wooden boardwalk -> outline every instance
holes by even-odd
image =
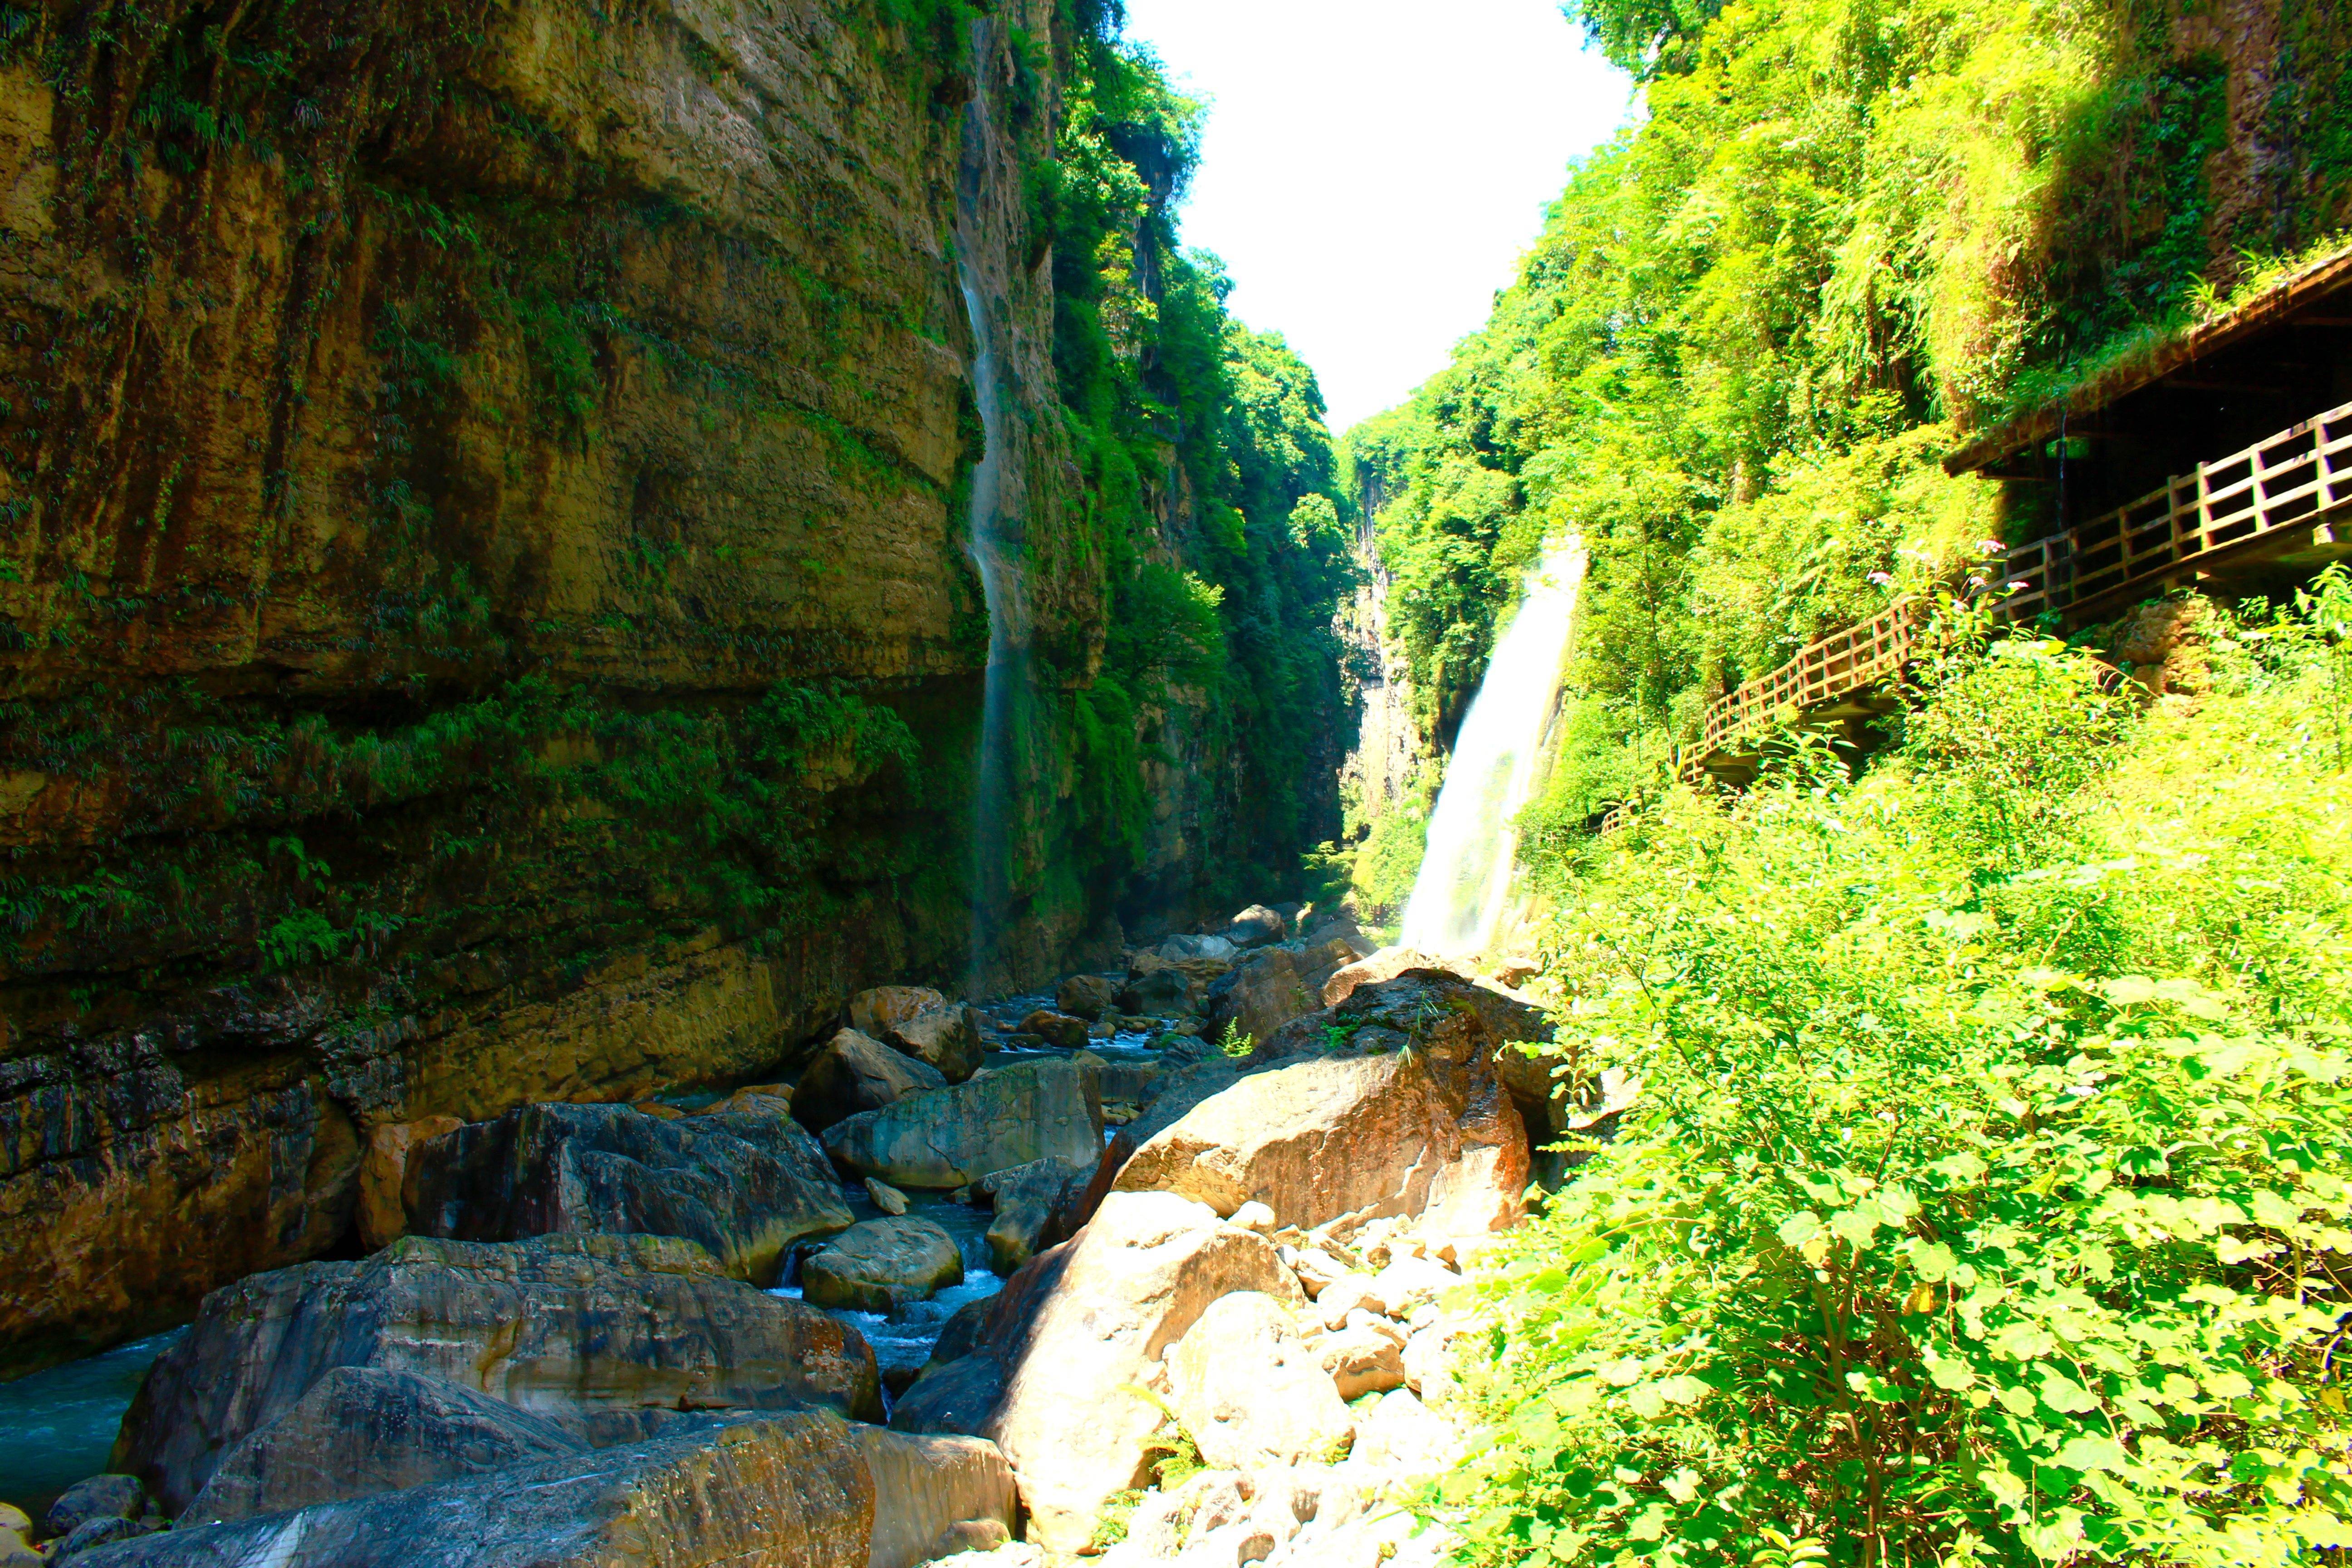
[[[2346,404],[2208,464],[2110,513],[1991,559],[1997,614],[2014,623],[2053,616],[2063,625],[2081,625],[2175,586],[2208,578],[2219,569],[2261,563],[2310,568],[2352,552],[2352,404]],[[1913,657],[1927,617],[1924,601],[1904,598],[1869,621],[1814,641],[1781,668],[1720,698],[1705,713],[1702,736],[1679,774],[1688,784],[1708,777],[1737,786],[1752,781],[1763,740],[1776,729],[1849,721],[1892,706],[1871,693],[1896,677]]]

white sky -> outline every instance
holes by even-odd
[[[1398,403],[1445,363],[1454,342],[1480,327],[1565,182],[1567,163],[1611,134],[1627,115],[1630,83],[1582,44],[1551,0],[1127,0],[1129,36],[1154,47],[1181,87],[1213,100],[1200,171],[1182,223],[1184,243],[1222,256],[1237,284],[1230,308],[1254,329],[1280,331],[1318,374],[1336,432]]]

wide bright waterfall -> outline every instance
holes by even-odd
[[[1406,910],[1401,939],[1402,946],[1435,955],[1465,955],[1481,952],[1492,942],[1507,903],[1517,846],[1516,821],[1531,795],[1544,734],[1552,712],[1587,557],[1580,542],[1555,549],[1528,578],[1521,604],[1497,642],[1486,675],[1461,731],[1430,827],[1427,849]]]

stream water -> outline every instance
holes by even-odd
[[[24,1509],[37,1520],[66,1488],[105,1468],[123,1415],[148,1368],[183,1331],[174,1330],[0,1385],[0,1500]],[[963,1257],[966,1277],[961,1284],[888,1314],[845,1311],[832,1314],[857,1329],[872,1346],[882,1371],[919,1368],[928,1359],[948,1318],[964,1304],[999,1292],[1004,1281],[993,1271],[985,1237],[992,1214],[942,1194],[909,1194],[909,1214],[936,1223],[954,1237]],[[995,997],[982,1004],[990,1067],[1071,1054],[1053,1047],[1020,1048],[1003,1043],[1030,1012],[1055,1005],[1050,994]],[[1090,1042],[1089,1048],[1111,1062],[1152,1060],[1151,1033],[1127,1031]],[[860,1221],[881,1216],[859,1183],[847,1183],[843,1195]],[[719,1097],[705,1093],[665,1097],[682,1110],[698,1110]],[[796,1259],[787,1281],[774,1294],[799,1299]]]
[[[1545,735],[1551,720],[1587,557],[1580,542],[1554,549],[1528,580],[1521,605],[1496,642],[1487,672],[1462,727],[1429,829],[1427,849],[1405,912],[1400,941],[1403,947],[1436,955],[1465,956],[1482,952],[1492,943],[1507,905],[1518,843],[1517,819],[1530,799]]]
[[[105,1469],[123,1415],[149,1367],[184,1331],[173,1331],[116,1347],[99,1355],[0,1384],[0,1500],[16,1505],[37,1521],[59,1494],[77,1481]]]

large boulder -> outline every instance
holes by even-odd
[[[1207,1208],[1168,1194],[1113,1194],[1077,1237],[1033,1258],[1006,1285],[991,1314],[982,1349],[915,1383],[893,1416],[893,1427],[914,1430],[962,1428],[994,1439],[1014,1467],[1031,1518],[1028,1539],[1054,1552],[1071,1553],[1087,1542],[1104,1502],[1114,1493],[1140,1484],[1150,1443],[1163,1416],[1153,1401],[1131,1392],[1153,1380],[1166,1349],[1183,1337],[1213,1302],[1235,1290],[1260,1291],[1289,1304],[1303,1303],[1295,1279],[1263,1237],[1222,1222]]]
[[[887,1313],[909,1301],[927,1300],[940,1289],[961,1284],[965,1275],[961,1251],[953,1237],[936,1223],[917,1217],[889,1217],[856,1225],[803,1260],[801,1270],[804,1299],[822,1307]]]
[[[665,1119],[619,1106],[531,1105],[487,1122],[467,1124],[428,1142],[408,1162],[404,1200],[412,1233],[466,1241],[502,1242],[545,1235],[648,1235],[683,1237],[707,1249],[735,1277],[762,1287],[775,1283],[788,1251],[803,1239],[841,1230],[854,1221],[831,1166],[814,1138],[786,1117],[740,1113]]]
[[[111,1468],[139,1475],[169,1510],[184,1509],[211,1479],[225,1451],[300,1402],[317,1382],[337,1367],[369,1367],[441,1379],[537,1411],[570,1429],[601,1409],[773,1409],[821,1404],[863,1417],[880,1414],[875,1355],[859,1334],[816,1307],[772,1295],[730,1278],[702,1247],[674,1238],[561,1235],[500,1246],[409,1237],[362,1261],[318,1262],[247,1277],[206,1297],[194,1324],[153,1366],[125,1416]]]
[[[968,1005],[953,1004],[929,1010],[892,1026],[883,1037],[887,1044],[938,1071],[948,1084],[964,1082],[979,1070],[984,1056],[979,1010]]]
[[[1229,1215],[1249,1201],[1267,1205],[1280,1225],[1310,1227],[1348,1215],[1423,1215],[1447,1235],[1506,1227],[1520,1216],[1531,1163],[1524,1121],[1486,1056],[1452,1039],[1405,1049],[1410,1038],[1393,1030],[1360,1029],[1345,1054],[1288,1060],[1245,1074],[1143,1142],[1117,1178],[1116,1190],[1175,1192]]]
[[[1290,1310],[1265,1293],[1240,1290],[1210,1305],[1166,1358],[1173,1409],[1183,1430],[1194,1438],[1203,1461],[1216,1468],[1252,1470],[1309,1461],[1332,1462],[1340,1458],[1354,1431],[1349,1412],[1318,1352],[1304,1343]]]
[[[1040,1060],[983,1072],[964,1083],[846,1119],[825,1131],[824,1145],[836,1162],[852,1172],[902,1188],[944,1190],[961,1187],[998,1172],[1055,1155],[1092,1165],[1103,1147],[1098,1078],[1084,1066],[1065,1060]]]
[[[887,1107],[909,1096],[947,1087],[944,1073],[918,1057],[891,1047],[853,1028],[839,1031],[809,1064],[791,1099],[793,1119],[819,1132],[853,1115]]]
[[[461,1384],[409,1373],[369,1367],[338,1367],[322,1375],[293,1405],[228,1448],[205,1486],[182,1515],[182,1526],[232,1521],[434,1483],[581,1451],[589,1445],[543,1416]]]
[[[66,1538],[84,1524],[94,1520],[138,1520],[145,1512],[146,1489],[136,1477],[120,1474],[104,1474],[88,1478],[67,1489],[47,1510],[43,1521],[45,1532],[51,1538]],[[30,1521],[0,1513],[0,1529]]]
[[[1120,986],[1116,981],[1101,975],[1079,974],[1061,980],[1056,992],[1056,1007],[1060,1012],[1091,1021],[1098,1021],[1108,1012],[1115,1010]]]
[[[1060,1157],[1053,1157],[992,1175],[976,1184],[976,1190],[992,1200],[995,1215],[986,1235],[995,1271],[1008,1276],[1041,1249],[1065,1237],[1054,1233],[1056,1218],[1064,1211],[1070,1187],[1092,1176],[1093,1167]]]
[[[1522,997],[1425,962],[1409,963],[1393,974],[1353,986],[1343,999],[1318,1013],[1297,1019],[1259,1046],[1258,1061],[1279,1059],[1324,1050],[1335,1030],[1346,1040],[1383,1046],[1403,1039],[1450,1060],[1483,1059],[1519,1108],[1535,1143],[1548,1142],[1567,1129],[1586,1127],[1625,1108],[1622,1082],[1613,1089],[1597,1079],[1555,1073],[1556,1062],[1547,1051],[1554,1028],[1545,1009]]]
[[[908,1435],[866,1425],[856,1429],[875,1487],[875,1517],[865,1568],[911,1568],[934,1557],[934,1546],[961,1526],[992,1524],[994,1540],[1006,1540],[1017,1521],[1017,1496],[1012,1468],[995,1444],[967,1436]]]
[[[411,1159],[419,1147],[466,1124],[455,1116],[435,1116],[400,1123],[379,1123],[370,1129],[360,1163],[355,1222],[362,1246],[370,1250],[381,1248],[408,1229],[404,1192]]]
[[[1176,935],[1165,939],[1153,951],[1160,958],[1171,962],[1205,960],[1230,963],[1240,951],[1236,944],[1223,935]]]
[[[1358,988],[1391,980],[1411,970],[1438,968],[1439,961],[1409,948],[1384,947],[1337,969],[1321,987],[1321,1000],[1324,1007],[1336,1007],[1348,1000]]]
[[[1288,921],[1281,912],[1262,905],[1254,905],[1236,915],[1219,934],[1237,949],[1246,950],[1283,942],[1289,934]]]
[[[890,1030],[924,1014],[948,1006],[948,999],[938,991],[926,987],[886,986],[865,991],[853,997],[848,1005],[849,1027],[876,1039],[886,1037]]]
[[[827,1568],[868,1563],[877,1508],[876,1477],[855,1429],[831,1412],[794,1411],[707,1426],[644,1443],[539,1460],[462,1479],[146,1537],[111,1549],[99,1560],[112,1568],[236,1568],[257,1563],[315,1564],[335,1568],[590,1568],[657,1561],[666,1568]]]
[[[1080,1017],[1051,1010],[1041,1009],[1031,1012],[1023,1021],[1020,1031],[1039,1037],[1048,1044],[1060,1048],[1075,1050],[1083,1048],[1092,1036],[1087,1021]]]
[[[1317,988],[1310,986],[1311,973],[1305,965],[1299,953],[1276,947],[1255,954],[1210,987],[1208,1022],[1211,1037],[1223,1039],[1230,1030],[1255,1042],[1270,1040],[1279,1029],[1295,1019],[1318,1010],[1321,1005]]]

